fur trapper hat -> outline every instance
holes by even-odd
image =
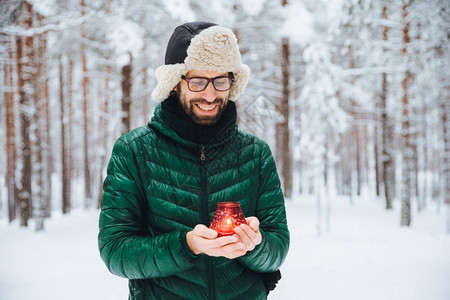
[[[236,37],[231,30],[213,23],[199,22],[191,22],[178,26],[174,31],[169,41],[166,52],[165,60],[165,64],[157,68],[155,73],[157,81],[157,85],[152,93],[152,97],[157,100],[162,101],[169,97],[170,93],[180,81],[182,75],[186,75],[191,70],[197,70],[214,71],[219,73],[232,72],[234,76],[234,81],[230,91],[229,99],[236,100],[243,91],[247,84],[250,73],[249,67],[241,62],[241,57]]]

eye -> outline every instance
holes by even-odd
[[[205,79],[201,78],[191,78],[189,82],[191,85],[196,86],[204,86],[206,81]]]
[[[224,87],[228,85],[229,81],[230,80],[226,77],[222,77],[220,78],[216,78],[214,81],[214,85],[217,87]]]

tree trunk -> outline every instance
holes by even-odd
[[[411,179],[412,170],[413,148],[411,142],[410,106],[408,95],[408,83],[410,76],[409,71],[405,71],[405,76],[402,82],[402,143],[403,152],[402,175],[402,190],[401,201],[402,205],[401,214],[401,226],[409,226],[411,222],[411,201],[412,177]],[[406,20],[408,16],[407,7],[408,9],[408,4],[404,4],[402,8],[403,34],[403,43],[402,56],[405,64],[407,61],[407,48],[410,41],[409,36],[409,21]]]
[[[352,161],[354,161],[353,154],[352,146],[353,136],[352,131],[353,133],[353,128],[351,127],[348,132],[343,135],[343,139],[341,147],[341,162],[342,194],[348,196],[352,196],[352,182],[353,174]]]
[[[418,145],[420,150],[420,173],[423,174],[421,180],[421,185],[422,189],[420,191],[417,203],[418,205],[418,211],[422,211],[426,206],[427,202],[428,182],[428,172],[427,167],[428,169],[427,153],[428,149],[427,138],[427,131],[429,130],[427,122],[427,115],[428,113],[427,104],[426,102],[422,104],[421,115],[421,122],[420,127],[421,131],[420,136],[420,144]],[[422,94],[422,97],[425,99],[426,96]]]
[[[426,178],[426,172],[424,172],[423,164],[424,150],[423,144],[426,128],[426,122],[422,122],[425,118],[424,113],[426,113],[427,101],[427,97],[423,95],[423,90],[415,94],[418,99],[423,98],[415,103],[415,115],[414,117],[416,130],[414,136],[414,164],[415,194],[418,211],[421,211],[425,206],[425,201],[423,191],[426,190],[426,180],[425,181],[425,185],[422,185],[421,177]],[[416,30],[415,43],[421,43],[421,23],[419,22],[416,26]],[[422,62],[417,62],[416,73],[420,72],[424,69]],[[416,58],[421,56],[420,51],[416,49],[415,54]]]
[[[16,194],[17,186],[15,178],[16,166],[16,144],[15,140],[16,136],[15,117],[15,108],[13,86],[13,66],[12,41],[10,38],[8,44],[6,45],[8,60],[4,65],[4,86],[5,90],[4,94],[5,116],[6,146],[6,184],[8,192],[7,196],[8,210],[8,217],[9,223],[16,219],[17,201],[16,203],[17,192]]]
[[[147,92],[142,92],[143,96],[141,100],[142,101],[143,109],[142,108],[143,114],[144,122],[147,122],[149,119],[149,100],[147,94]],[[147,72],[148,68],[147,64],[144,64],[144,65],[141,72],[142,72],[142,87],[141,87],[143,91],[147,91],[149,90],[148,81],[148,74]],[[142,50],[143,53],[147,53],[146,45],[144,43],[144,47]]]
[[[74,64],[73,59],[68,56],[67,59],[67,82],[66,86],[67,90],[66,96],[67,102],[66,100],[67,106],[67,123],[66,127],[67,127],[66,131],[67,147],[67,162],[70,167],[69,170],[70,184],[72,183],[72,179],[74,176],[75,171],[74,170],[74,166],[75,166],[73,154],[74,152],[73,145],[72,141],[74,136],[73,131],[73,124],[74,126],[73,115],[74,116],[72,102],[73,104],[73,80]]]
[[[109,109],[108,105],[110,100],[110,79],[112,76],[112,69],[110,63],[110,50],[107,50],[105,58],[106,62],[104,70],[105,74],[104,89],[101,106],[102,115],[99,119],[99,127],[98,131],[101,136],[100,143],[101,143],[100,148],[99,161],[100,165],[99,170],[99,181],[97,199],[97,208],[99,209],[101,205],[101,200],[103,192],[103,179],[104,181],[103,171],[106,165],[106,155],[109,137]],[[111,0],[105,0],[105,13],[108,17],[110,14]]]
[[[81,25],[81,41],[80,50],[81,54],[82,74],[82,80],[83,102],[83,124],[84,164],[84,174],[85,196],[85,206],[86,208],[90,206],[92,197],[91,190],[91,180],[89,158],[90,158],[89,143],[89,139],[88,124],[89,120],[88,115],[88,83],[86,50],[85,41],[86,37],[85,26],[85,21]],[[81,0],[80,7],[81,5],[81,16],[84,17],[85,15],[85,1]]]
[[[33,43],[33,37],[28,36],[23,38],[18,36],[16,40],[17,46],[17,55],[18,63],[17,67],[18,77],[19,100],[20,106],[21,141],[20,146],[22,162],[21,178],[20,179],[21,184],[19,193],[20,225],[25,227],[28,226],[28,221],[31,216],[32,210],[32,177],[31,148],[30,131],[32,115],[33,86],[32,81],[34,76],[32,63]],[[24,2],[24,14],[22,23],[25,30],[31,28],[32,24],[32,6],[28,2]]]
[[[239,30],[237,28],[233,28],[233,33],[235,34],[241,55],[243,54],[242,51],[240,34]],[[240,4],[235,3],[234,5],[233,3],[233,14],[234,16],[238,16],[241,10]],[[236,121],[239,127],[240,125],[241,127],[241,119],[240,112],[239,114],[238,112]],[[236,106],[236,110],[239,112],[241,107],[240,108],[240,103],[241,102],[237,101],[235,103]]]
[[[130,63],[122,67],[122,72],[121,70],[122,78],[122,94],[123,92],[122,101],[122,134],[123,134],[131,130],[130,126],[131,110],[130,111],[131,103],[132,77],[131,78],[132,69],[132,60],[130,54]]]
[[[379,113],[379,108],[377,103],[375,124],[374,133],[374,147],[375,169],[375,182],[376,194],[378,198],[381,194],[380,190],[381,182],[381,172],[382,172],[380,163],[381,157],[380,159],[379,142],[380,140],[379,135],[380,119],[378,115]]]
[[[103,181],[103,171],[106,165],[106,154],[109,137],[109,128],[108,124],[109,118],[109,109],[108,104],[110,100],[109,97],[109,79],[111,75],[111,68],[108,63],[109,59],[109,53],[106,57],[107,62],[107,66],[105,68],[105,77],[104,88],[105,92],[103,95],[103,101],[101,110],[103,116],[100,117],[99,122],[99,127],[98,132],[101,134],[100,145],[101,150],[100,153],[99,184],[99,188],[97,198],[97,208],[100,208],[101,203],[101,199],[103,191],[102,185]]]
[[[382,177],[384,189],[385,203],[386,210],[392,209],[392,203],[394,196],[394,191],[395,173],[393,154],[393,138],[392,121],[388,114],[387,105],[388,86],[387,73],[382,73],[381,104],[381,114],[382,136]],[[389,27],[384,26],[383,31],[383,41],[387,43]],[[387,20],[387,7],[384,5],[382,13],[383,19]],[[383,49],[384,54],[387,49]]]
[[[290,89],[289,80],[290,82],[290,45],[289,38],[283,37],[281,41],[281,64],[282,86],[282,96],[279,101],[279,111],[283,120],[276,124],[276,143],[277,147],[275,156],[280,170],[282,181],[284,194],[287,198],[291,197],[292,191],[292,154],[290,150],[289,114],[290,115],[289,107]],[[282,0],[281,4],[284,8],[288,3],[288,0]]]
[[[448,91],[447,96],[442,96],[441,99],[442,124],[443,132],[442,131],[443,137],[443,155],[442,173],[442,177],[444,197],[445,197],[444,202],[447,208],[447,233],[450,234],[450,117],[450,101],[448,101]],[[444,95],[447,93],[443,92]]]
[[[52,149],[51,142],[51,133],[50,129],[52,122],[51,123],[50,106],[49,81],[47,66],[47,61],[45,61],[43,65],[43,72],[45,77],[44,82],[44,99],[47,99],[44,103],[45,123],[45,130],[44,141],[47,150],[45,154],[45,170],[46,174],[45,176],[47,180],[45,188],[46,192],[45,193],[45,218],[50,218],[52,209],[52,175],[54,171],[54,165],[53,152],[49,149]],[[43,49],[43,53],[47,53],[47,34],[44,34],[42,44]]]
[[[419,196],[419,182],[418,177],[419,179],[418,148],[418,132],[419,128],[418,120],[419,114],[416,105],[410,104],[409,113],[408,111],[410,122],[410,128],[413,129],[413,132],[410,132],[410,140],[412,153],[411,164],[412,188],[412,198],[417,204]],[[411,74],[408,79],[408,85],[410,85],[410,82],[414,80],[414,78]]]
[[[67,122],[65,108],[65,101],[64,92],[65,88],[64,81],[64,69],[63,62],[61,54],[58,58],[59,74],[59,96],[60,106],[61,140],[61,157],[62,179],[62,210],[63,214],[69,213],[71,208],[71,191],[70,168],[68,151],[67,142]]]
[[[362,162],[361,131],[362,131],[359,124],[360,118],[358,114],[359,107],[357,102],[353,99],[350,99],[351,107],[351,112],[353,119],[353,135],[354,146],[352,150],[352,158],[354,163],[354,168],[356,175],[356,195],[359,196],[361,195],[363,170],[362,169]],[[354,51],[353,46],[350,45],[348,50],[349,62],[349,68],[352,69],[356,68],[356,65],[354,55]],[[355,84],[355,79],[352,79],[350,83]],[[352,184],[352,194],[353,192],[353,182]]]
[[[354,141],[355,145],[354,149],[355,153],[354,159],[355,157],[356,171],[356,192],[357,196],[361,196],[362,177],[362,173],[361,144],[361,136],[358,124],[358,122],[357,118],[354,118]]]
[[[290,47],[288,38],[282,38],[282,86],[283,94],[280,107],[283,120],[280,128],[281,142],[281,150],[282,168],[281,172],[283,180],[284,193],[287,198],[291,197],[292,191],[292,160],[291,158],[292,154],[290,150],[290,135],[289,124],[290,110],[289,105],[290,91],[290,87],[289,83],[290,79]]]
[[[381,99],[382,113],[381,117],[382,129],[382,140],[383,174],[383,179],[385,202],[385,206],[387,210],[391,209],[393,200],[395,196],[395,169],[394,165],[393,144],[393,136],[392,121],[388,114],[387,105],[387,91],[388,87],[387,78],[387,74],[383,72],[382,77],[382,95]]]
[[[45,141],[46,127],[45,107],[47,100],[45,93],[45,79],[46,75],[44,71],[45,57],[44,34],[40,34],[36,36],[35,41],[36,51],[34,51],[34,64],[36,67],[36,72],[33,81],[34,85],[36,106],[34,119],[36,124],[34,127],[35,145],[35,158],[33,163],[35,171],[35,183],[36,189],[33,198],[36,204],[36,211],[35,215],[36,225],[35,231],[44,231],[44,221],[46,217],[47,206],[51,202],[47,201],[49,194],[46,188],[50,179],[47,175],[46,169],[48,168],[45,161],[46,153],[49,151],[48,146]],[[41,23],[41,17],[38,17],[38,21]]]

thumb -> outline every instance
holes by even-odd
[[[217,237],[218,235],[218,233],[214,230],[209,228],[202,224],[199,224],[194,227],[193,232],[195,235],[203,237],[209,239],[213,239]]]

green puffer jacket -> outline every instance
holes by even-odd
[[[152,120],[147,126],[136,129],[124,135],[116,142],[108,167],[108,173],[104,183],[99,224],[100,229],[98,240],[101,257],[112,273],[129,279],[130,299],[246,299],[266,299],[267,295],[263,281],[258,273],[275,271],[281,266],[288,252],[289,240],[284,201],[274,161],[269,148],[264,142],[235,128],[232,133],[207,145],[200,145],[181,138],[171,130],[162,117],[160,104]],[[256,216],[260,221],[262,243],[242,257],[231,260],[223,257],[215,258],[204,255],[194,256],[186,244],[186,233],[198,224],[202,223],[208,226],[219,201],[235,201],[240,203],[245,216]],[[203,153],[205,160],[199,159]]]

